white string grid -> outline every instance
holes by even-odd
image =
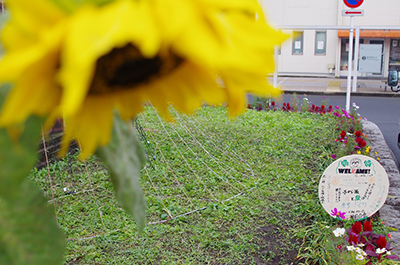
[[[154,225],[198,213],[214,204],[222,204],[256,188],[255,177],[251,167],[243,156],[230,147],[228,143],[235,143],[237,139],[232,138],[232,133],[228,130],[229,126],[223,126],[211,116],[203,115],[184,116],[171,107],[171,113],[175,119],[176,123],[167,123],[151,105],[143,113],[138,116],[138,120],[155,154],[148,154],[155,159],[141,171],[141,182],[148,205],[147,218],[148,225]],[[80,161],[70,155],[63,159],[51,164],[47,161],[45,170],[37,171],[33,177],[49,197],[49,201],[54,207],[59,225],[65,232],[68,240],[83,240],[125,229],[126,222],[132,222],[130,217],[125,214],[114,198],[112,184],[105,168],[98,159],[92,158],[87,161]],[[45,137],[42,144],[46,147]],[[231,122],[227,117],[225,122]]]

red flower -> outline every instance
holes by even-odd
[[[361,131],[355,131],[355,136],[357,137],[361,137],[362,134]]]
[[[358,242],[358,237],[359,239],[358,235],[354,235],[352,233],[349,237],[348,242],[351,244],[356,245],[360,242]]]
[[[321,105],[321,110],[324,110],[325,108],[325,106],[323,105]]]
[[[273,100],[271,103],[272,106],[275,106],[275,102]]]
[[[343,129],[340,135],[341,138],[344,139],[346,135],[346,133]]]
[[[385,236],[379,236],[379,237],[376,242],[376,246],[379,248],[386,248],[387,243],[386,238]]]
[[[364,139],[360,145],[361,148],[364,148],[367,144],[365,140]]]
[[[362,229],[362,225],[360,221],[356,221],[353,225],[352,227],[352,231],[353,233],[358,235],[359,234],[361,233]]]
[[[363,223],[363,230],[364,232],[371,231],[372,231],[372,221],[370,220],[371,221],[367,221]]]

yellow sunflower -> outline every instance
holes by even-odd
[[[256,0],[105,0],[100,4],[94,4],[94,0],[79,1],[63,0],[7,0],[11,18],[2,31],[1,39],[6,52],[0,63],[0,82],[12,82],[14,86],[6,100],[0,115],[0,125],[8,126],[20,123],[32,114],[48,116],[49,122],[61,116],[65,123],[65,144],[76,138],[81,144],[83,158],[93,153],[97,146],[105,146],[109,141],[115,108],[124,120],[132,119],[142,110],[143,102],[149,101],[168,119],[168,104],[172,103],[180,112],[191,113],[205,101],[211,104],[228,103],[230,114],[235,116],[245,109],[247,91],[262,95],[278,95],[279,91],[271,87],[266,80],[266,75],[274,70],[273,55],[274,46],[282,42],[287,37],[269,27]],[[223,80],[224,86],[217,85],[217,75]],[[257,13],[260,19],[255,19]]]

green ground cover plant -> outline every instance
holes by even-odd
[[[114,199],[112,186],[106,169],[95,156],[86,161],[80,161],[74,156],[69,156],[40,170],[33,170],[30,177],[40,186],[48,198],[50,207],[54,208],[59,225],[68,239],[68,248],[65,254],[65,264],[302,264],[340,264],[341,258],[332,240],[332,227],[338,226],[338,221],[328,215],[318,201],[318,180],[325,168],[334,160],[333,155],[337,147],[335,140],[340,132],[336,130],[339,117],[312,112],[299,113],[284,111],[261,111],[249,110],[234,120],[227,118],[226,107],[204,107],[192,116],[178,115],[173,109],[171,113],[176,119],[175,123],[165,123],[149,106],[137,120],[143,133],[142,138],[149,157],[148,165],[141,172],[141,182],[147,201],[147,226],[140,235],[136,226]]]

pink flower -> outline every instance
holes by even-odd
[[[336,209],[338,208],[334,208],[334,210],[331,210],[331,215],[336,218],[345,219],[345,212],[341,212]]]
[[[336,154],[332,154],[332,158],[335,159],[337,158]]]

